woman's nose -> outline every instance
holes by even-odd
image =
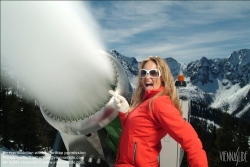
[[[148,73],[147,73],[145,78],[150,78],[150,74]]]

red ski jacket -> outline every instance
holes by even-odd
[[[161,150],[161,139],[168,133],[172,138],[178,142],[187,153],[188,162],[190,167],[207,167],[208,165],[206,154],[202,148],[202,144],[195,131],[189,123],[185,121],[178,110],[174,106],[168,96],[161,96],[156,98],[153,103],[154,110],[150,113],[149,107],[149,103],[151,98],[158,93],[163,90],[163,86],[159,89],[155,90],[149,90],[145,92],[143,102],[139,104],[136,108],[129,113],[127,118],[124,113],[119,113],[120,118],[123,130],[120,139],[117,158],[116,160],[115,167],[159,167],[158,156]]]

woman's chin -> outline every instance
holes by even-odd
[[[148,86],[144,89],[149,90],[153,90],[155,88],[152,86]]]

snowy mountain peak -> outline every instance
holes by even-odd
[[[201,83],[202,85],[213,82],[217,79],[220,80],[227,80],[234,85],[238,83],[239,83],[241,87],[243,87],[250,82],[250,49],[241,49],[243,50],[236,51],[231,54],[228,58],[220,59],[219,58],[215,59],[209,59],[209,61],[206,57],[202,57],[201,59],[194,62],[189,63],[185,71],[186,76],[190,77],[190,81],[194,84]]]
[[[241,49],[243,50],[235,51],[228,57],[228,61],[227,64],[230,64],[240,68],[244,68],[244,66],[246,66],[250,64],[250,50],[248,49]]]
[[[138,67],[139,63],[137,61],[134,57],[127,57],[119,53],[115,50],[109,50],[111,51],[106,51],[114,57],[121,63],[124,68],[126,73],[129,78],[134,76],[138,74]]]
[[[184,66],[179,63],[174,59],[170,57],[169,57],[164,59],[167,63],[169,67],[174,78],[176,79],[179,74],[183,72],[182,71],[183,67],[181,66]]]
[[[225,73],[225,78],[226,78],[232,82],[234,84],[239,83],[241,87],[243,87],[247,84],[250,83],[250,49],[240,49],[242,50],[235,51],[229,56],[225,64],[225,69],[224,67]]]
[[[199,65],[202,66],[210,66],[210,62],[209,61],[206,57],[202,57],[200,61],[199,60]]]

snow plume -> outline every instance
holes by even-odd
[[[113,82],[114,78],[112,66],[107,57],[99,52],[105,50],[98,33],[98,25],[92,17],[88,9],[87,2],[75,1],[3,1],[1,5],[1,60],[2,58],[1,66],[12,71],[15,77],[26,89],[35,98],[43,102],[47,108],[62,117],[76,117],[81,115],[83,109],[92,109],[106,101],[110,97],[108,91]]]

